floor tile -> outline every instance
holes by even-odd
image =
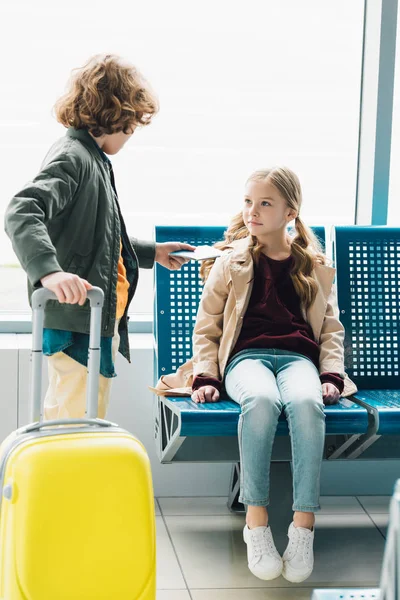
[[[155,507],[155,515],[157,516],[161,516],[160,508],[159,505],[158,501],[155,497],[154,501]]]
[[[375,514],[370,514],[370,517],[386,539],[387,537],[389,521],[389,514],[387,513],[380,514],[378,513],[373,513]]]
[[[227,497],[170,497],[166,497],[162,498],[159,498],[159,502],[163,516],[211,516],[228,515],[232,514],[227,506]]]
[[[195,600],[310,600],[314,588],[305,588],[301,589],[297,588],[273,588],[271,589],[221,589],[191,590],[192,599]]]
[[[189,588],[216,588],[259,587],[272,586],[272,582],[263,582],[257,579],[248,571],[245,555],[245,548],[242,537],[244,517],[228,516],[218,516],[176,517],[164,517],[174,544]]]
[[[385,513],[389,511],[389,507],[391,496],[357,496],[360,502],[364,508],[369,514],[373,514],[377,513],[381,514]]]
[[[320,514],[364,514],[364,511],[362,507],[355,496],[321,496],[320,501],[321,509]]]
[[[220,588],[254,588],[293,587],[290,583],[282,578],[267,582],[257,579],[248,571],[245,546],[242,539],[243,517],[235,516],[208,516],[186,517],[168,516],[165,520],[177,553],[189,589]],[[315,547],[316,560],[313,574],[307,581],[296,587],[369,586],[374,587],[378,584],[385,540],[366,514],[331,515],[319,513],[317,520]],[[282,553],[286,547],[288,523],[271,522],[272,530],[278,550]]]
[[[156,600],[190,600],[190,596],[188,590],[157,590]]]
[[[379,584],[385,541],[370,519],[368,515],[349,514],[351,515],[316,515],[316,537],[314,547],[316,557],[314,571],[306,583],[312,584],[316,587],[377,587]]]
[[[167,531],[164,524],[162,517],[156,517],[157,541],[157,588],[161,590],[166,590],[187,589],[172,545]]]

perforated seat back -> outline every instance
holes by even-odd
[[[392,389],[399,388],[399,327],[400,305],[400,228],[351,226],[353,227],[335,227],[334,253],[337,273],[338,300],[341,320],[345,328],[345,361],[348,374],[360,388],[379,389]]]
[[[192,357],[192,335],[203,287],[199,273],[200,263],[193,260],[186,264],[178,271],[170,271],[157,264],[155,270],[155,302],[154,321],[155,351],[157,360],[155,362],[155,379],[166,373],[174,372],[178,367]],[[223,238],[225,227],[197,226],[176,227],[172,226],[157,226],[155,230],[155,238],[157,242],[178,241],[192,244],[196,246],[205,245],[212,245]],[[314,227],[313,231],[317,235],[323,246],[325,246],[325,229],[321,227]]]

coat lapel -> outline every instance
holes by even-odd
[[[242,316],[248,304],[251,294],[254,278],[254,269],[252,257],[249,251],[249,247],[250,237],[234,242],[231,258],[229,265],[232,286],[236,301],[236,312],[238,320]]]
[[[327,303],[335,276],[335,269],[331,267],[323,265],[317,265],[314,270],[313,275],[318,284],[318,291],[315,299],[312,305],[307,312],[305,318],[312,328],[315,340],[319,342],[320,335],[326,312]]]

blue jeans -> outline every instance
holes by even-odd
[[[252,349],[243,351],[233,357],[226,370],[225,377],[225,387],[231,399],[240,404],[242,411],[239,421],[238,432],[241,466],[240,495],[239,499],[244,505],[265,506],[269,505],[269,478],[272,449],[279,416],[283,408],[288,422],[291,440],[293,473],[293,511],[312,512],[319,510],[320,473],[323,454],[325,434],[325,417],[321,384],[318,371],[313,363],[306,357],[289,351],[270,349]]]

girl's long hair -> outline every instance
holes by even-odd
[[[295,219],[295,235],[288,237],[291,247],[291,253],[294,259],[294,263],[291,273],[291,277],[296,291],[305,309],[309,308],[315,299],[318,289],[318,284],[311,275],[316,263],[323,265],[327,263],[327,258],[323,253],[321,245],[318,239],[312,231],[301,219],[299,215],[302,202],[302,195],[300,183],[296,174],[285,166],[271,169],[259,170],[251,174],[246,183],[250,181],[267,181],[274,186],[287,203],[288,208],[293,209],[298,215]],[[224,234],[224,240],[215,244],[218,249],[225,250],[233,241],[249,237],[250,233],[245,224],[241,212],[233,217],[227,230]],[[258,242],[256,236],[251,236],[250,251],[256,264],[264,246]],[[213,264],[214,260],[203,261],[200,272],[204,281],[206,280]]]

